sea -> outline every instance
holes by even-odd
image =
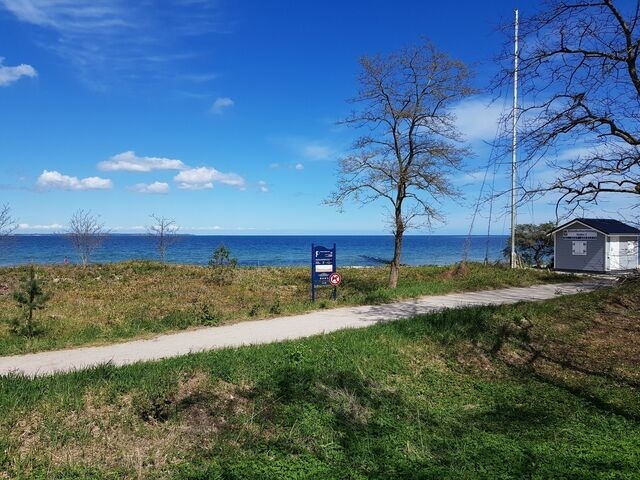
[[[299,266],[310,265],[312,245],[330,248],[336,245],[337,266],[369,266],[380,265],[390,261],[393,253],[393,235],[229,235],[179,235],[167,249],[166,261],[172,263],[206,265],[215,249],[224,244],[241,266]],[[401,263],[409,265],[448,265],[461,261],[466,240],[470,240],[467,259],[471,261],[483,261],[487,257],[490,262],[503,259],[502,252],[508,237],[502,236],[430,235],[405,235]],[[78,256],[66,235],[35,235],[19,234],[3,239],[0,245],[0,265],[9,266],[33,263],[45,264],[78,263]],[[109,234],[90,257],[91,263],[107,263],[138,259],[159,259],[154,238],[147,235],[119,234]]]

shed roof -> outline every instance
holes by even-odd
[[[555,232],[562,229],[575,222],[579,222],[596,230],[606,235],[640,235],[640,230],[617,220],[611,219],[577,218],[555,228],[551,233]]]

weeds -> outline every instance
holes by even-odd
[[[78,266],[41,266],[37,268],[47,279],[47,291],[52,294],[42,319],[46,318],[47,332],[27,342],[11,333],[9,320],[22,314],[17,304],[0,288],[0,338],[0,355],[109,342],[199,326],[207,326],[277,315],[302,313],[314,309],[325,309],[339,306],[389,302],[398,299],[457,291],[530,285],[535,283],[567,281],[572,278],[533,270],[513,271],[499,267],[469,264],[464,277],[443,279],[444,267],[404,267],[402,278],[396,291],[385,288],[387,271],[385,267],[341,269],[344,280],[338,289],[338,302],[333,302],[321,296],[314,306],[309,299],[309,269],[300,267],[276,268],[234,268],[232,277],[223,273],[215,277],[224,279],[223,284],[212,280],[212,268],[169,264],[151,261],[133,261],[114,264]],[[0,268],[0,277],[7,290],[14,290],[29,269],[25,267]],[[331,289],[323,289],[322,295],[329,294]]]

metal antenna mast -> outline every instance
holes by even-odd
[[[513,118],[512,143],[512,167],[511,172],[512,176],[511,197],[511,249],[510,260],[511,268],[517,268],[517,258],[515,246],[516,212],[516,145],[517,123],[517,93],[518,71],[518,10],[515,8],[515,15],[514,70],[513,106],[512,114]]]

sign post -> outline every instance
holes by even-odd
[[[315,286],[333,286],[333,298],[335,301],[337,294],[336,286],[340,283],[341,277],[336,271],[336,246],[334,242],[332,250],[323,246],[312,244],[311,253],[311,269],[312,285],[311,292],[312,302],[315,302]]]

